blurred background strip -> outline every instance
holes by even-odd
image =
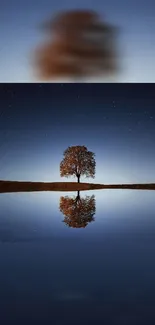
[[[1,4],[0,17],[0,37],[1,41],[0,62],[0,82],[31,82],[42,81],[55,82],[64,81],[74,82],[78,81],[99,82],[155,82],[155,43],[154,39],[155,31],[155,3],[151,0],[145,1],[139,0],[135,1],[111,0],[91,0],[61,0],[57,1],[43,0],[27,0],[26,2],[21,0],[6,0]]]

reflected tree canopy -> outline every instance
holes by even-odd
[[[95,220],[94,217],[96,210],[95,201],[95,197],[94,195],[90,196],[86,196],[85,198],[81,198],[80,196],[80,192],[78,192],[76,197],[72,198],[67,196],[62,196],[60,199],[60,210],[64,215],[65,216],[63,221],[68,227],[77,228],[85,228],[88,224],[89,223]]]

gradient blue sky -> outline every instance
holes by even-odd
[[[44,39],[44,35],[38,28],[38,24],[47,19],[58,11],[65,9],[80,8],[93,9],[100,13],[101,17],[105,17],[110,22],[120,28],[119,43],[119,48],[121,56],[122,70],[116,81],[125,82],[155,82],[155,44],[154,40],[155,28],[155,22],[154,18],[155,12],[155,4],[153,0],[132,0],[128,1],[120,0],[108,0],[104,1],[100,0],[61,0],[57,1],[45,0],[29,0],[25,1],[19,0],[6,0],[1,4],[0,19],[0,37],[1,41],[0,62],[0,82],[26,82],[35,81],[30,61],[32,50]]]
[[[59,164],[63,157],[63,152],[68,146],[77,145],[85,145],[96,154],[96,183],[114,183],[137,182],[155,182],[155,108],[155,88],[154,84],[57,84],[0,84],[0,179],[17,180],[48,181],[77,181],[73,178],[60,178],[59,169]],[[82,181],[93,181],[95,180],[82,178]]]

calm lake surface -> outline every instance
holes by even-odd
[[[13,193],[0,195],[0,324],[48,324],[52,325],[75,324],[108,324],[112,325],[131,324],[148,325],[155,324],[155,191],[112,190],[81,192],[78,198],[75,193],[42,192],[38,193]]]

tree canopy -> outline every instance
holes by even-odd
[[[94,178],[95,176],[95,170],[96,164],[95,159],[95,155],[93,152],[89,151],[88,150],[86,146],[72,146],[67,148],[64,152],[64,157],[60,164],[60,175],[61,177],[66,176],[66,177],[71,176],[76,176],[79,183],[81,175],[84,175],[86,177],[90,177]]]
[[[49,21],[44,24],[43,27],[48,33],[48,39],[40,46],[35,50],[35,67],[39,78],[48,80],[52,78],[68,77],[76,80],[81,78],[113,74],[117,73],[116,54],[116,47],[115,40],[116,28],[105,21],[101,21],[99,14],[91,10],[70,10],[68,11],[62,11],[57,14]]]
[[[65,216],[63,221],[68,227],[77,228],[85,228],[88,224],[89,223],[95,220],[94,215],[96,210],[95,203],[95,197],[94,195],[90,196],[86,196],[85,198],[81,198],[79,192],[76,198],[71,198],[67,196],[65,197],[61,197],[60,200],[60,210],[64,215]]]

